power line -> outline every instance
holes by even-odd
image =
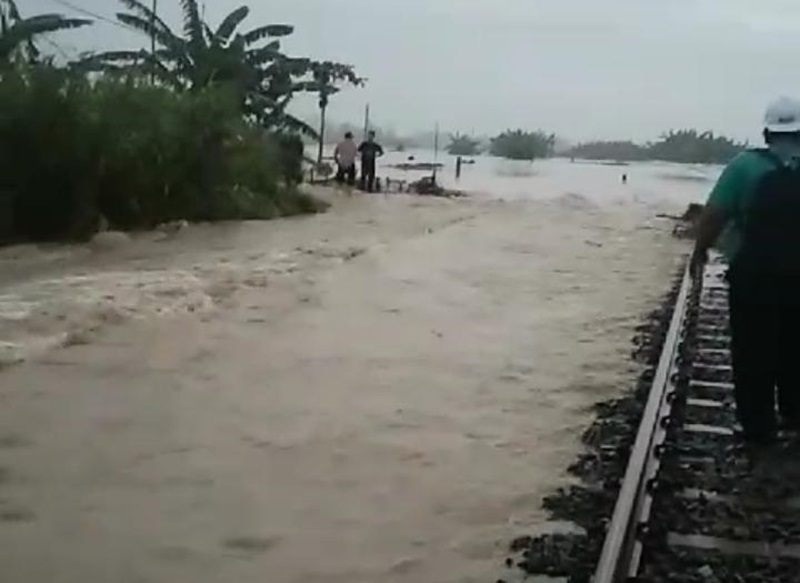
[[[81,7],[67,0],[50,0],[53,2],[82,14],[118,27],[134,31],[139,33],[142,32],[133,27],[113,19],[104,16],[87,9]]]
[[[40,40],[43,40],[61,54],[61,56],[68,60],[71,58],[64,49],[59,45],[55,42],[45,37]]]
[[[156,42],[155,25],[155,21],[157,17],[157,11],[158,7],[157,0],[152,0],[152,6],[150,23],[151,31],[150,29],[151,45],[151,57],[155,59],[156,53]],[[153,70],[150,76],[150,80],[151,84],[155,84],[155,71]]]

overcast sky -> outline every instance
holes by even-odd
[[[365,104],[370,101],[375,122],[406,132],[429,128],[438,120],[444,129],[492,133],[509,127],[542,128],[572,140],[619,137],[646,140],[673,126],[710,129],[744,139],[758,140],[762,111],[769,100],[783,94],[800,97],[800,0],[250,0],[251,14],[244,28],[270,23],[291,23],[297,31],[283,43],[287,53],[350,62],[369,82],[367,89],[347,91],[334,99],[330,116],[339,121],[359,121]],[[142,43],[140,38],[102,21],[94,27],[62,34],[55,40],[68,52],[91,49],[129,47]],[[77,14],[55,0],[16,0],[24,13],[56,12]],[[120,5],[114,0],[65,0],[111,19]],[[213,24],[243,2],[236,0],[206,0],[206,18]],[[179,28],[178,0],[159,0],[161,16]],[[313,102],[297,104],[305,112],[313,112]]]

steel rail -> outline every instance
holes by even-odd
[[[637,541],[642,516],[649,514],[651,501],[647,490],[660,465],[656,451],[667,435],[663,421],[670,415],[671,403],[668,395],[674,387],[674,377],[690,301],[695,293],[699,297],[699,286],[695,287],[688,268],[684,274],[680,289],[674,305],[672,316],[634,444],[631,451],[625,473],[593,578],[592,583],[619,583],[637,574],[641,557],[641,544]]]

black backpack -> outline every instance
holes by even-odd
[[[767,277],[773,276],[781,279],[785,277],[800,278],[800,169],[785,164],[774,154],[767,150],[758,150],[759,154],[769,157],[774,163],[774,169],[765,174],[756,186],[756,189],[742,220],[742,246],[736,260],[739,268]]]

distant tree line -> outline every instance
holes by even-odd
[[[450,142],[446,149],[451,155],[471,156],[476,155],[487,149],[491,155],[515,160],[530,160],[552,156],[554,151],[556,136],[539,130],[531,132],[519,129],[515,130],[508,130],[488,140],[484,140],[459,133],[450,135]],[[484,147],[484,142],[488,142],[488,148]]]
[[[629,141],[599,141],[580,144],[567,151],[565,155],[577,158],[596,160],[615,160],[624,161],[657,160],[682,163],[726,163],[748,145],[723,136],[716,136],[712,131],[700,132],[694,129],[683,129],[681,130],[672,130],[662,135],[658,141],[642,145]]]
[[[648,157],[648,148],[630,141],[594,141],[577,145],[569,149],[566,153],[567,156],[584,159],[595,160],[608,160],[631,161],[646,160]]]
[[[539,130],[531,132],[519,129],[506,131],[492,138],[465,134],[458,132],[449,135],[449,141],[440,140],[441,148],[449,154],[457,156],[473,156],[486,152],[499,157],[521,160],[529,160],[552,156],[555,150],[556,136]],[[406,135],[401,135],[391,129],[371,125],[370,128],[377,131],[379,141],[385,147],[392,149],[425,148],[432,149],[436,141],[435,132],[429,131]],[[351,131],[359,138],[363,132],[363,127],[350,123],[330,124],[329,139],[333,142],[340,140],[346,131]]]
[[[593,160],[637,161],[658,160],[682,163],[726,163],[748,145],[723,136],[719,136],[710,131],[703,132],[693,129],[670,130],[654,142],[639,144],[629,140],[597,141],[583,143],[564,150],[556,148],[556,135],[541,130],[531,131],[518,129],[506,131],[492,138],[470,135],[457,132],[449,135],[449,142],[443,146],[450,155],[471,156],[486,152],[494,156],[518,160],[531,160],[549,157],[557,153],[570,157]],[[428,132],[405,136],[401,136],[390,130],[384,131],[378,130],[379,140],[387,147],[432,148],[434,141],[433,132]],[[364,129],[348,124],[341,124],[331,135],[338,137],[348,129],[360,136]]]

